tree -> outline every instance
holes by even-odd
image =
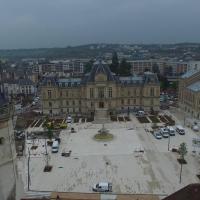
[[[120,63],[119,67],[118,74],[125,76],[127,76],[131,75],[131,67],[130,63],[127,62],[125,58],[123,58]]]
[[[162,90],[164,90],[168,88],[169,86],[169,82],[167,78],[168,77],[163,76],[159,74],[158,77],[158,78],[160,82],[160,86]]]
[[[110,66],[110,70],[115,73],[117,74],[118,73],[119,63],[117,52],[114,52],[112,58],[112,62]]]
[[[95,61],[91,59],[91,60],[88,61],[84,66],[84,71],[85,73],[90,72],[94,62]]]
[[[187,153],[187,151],[186,142],[185,144],[184,142],[180,144],[179,149],[180,156],[181,160],[185,160],[184,157]]]
[[[184,157],[187,153],[187,151],[186,142],[185,144],[184,142],[180,144],[179,148],[180,160],[181,158],[180,162],[181,166],[180,173],[179,183],[181,183],[182,177],[182,169],[183,161],[185,160]]]
[[[178,88],[178,83],[179,82],[175,81],[171,84],[171,88],[175,89],[176,91]]]
[[[159,74],[160,72],[159,67],[157,63],[154,63],[152,67],[153,74],[154,73],[155,73]]]
[[[52,140],[53,134],[52,129],[50,128],[48,128],[48,137],[51,141]]]

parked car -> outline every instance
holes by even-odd
[[[176,126],[176,131],[181,135],[185,135],[185,130],[181,125],[177,125],[179,126]]]
[[[53,140],[52,149],[52,153],[57,153],[59,149],[59,143],[56,139],[54,142]]]
[[[71,123],[72,121],[72,117],[70,116],[68,116],[66,121],[68,122],[66,123]]]
[[[169,130],[166,128],[161,128],[160,131],[161,135],[165,138],[168,138],[169,136]]]
[[[25,139],[25,133],[22,131],[15,131],[15,139],[17,140],[21,140]]]
[[[57,137],[56,136],[55,141],[58,141],[59,145],[61,142],[61,138]]]
[[[171,126],[167,126],[167,128],[169,131],[170,136],[175,136],[175,129]]]
[[[36,104],[36,102],[34,100],[32,103],[32,106],[35,106]]]
[[[198,132],[199,130],[199,126],[195,125],[193,125],[192,128],[193,131]]]
[[[136,116],[140,116],[141,117],[145,115],[145,112],[141,110],[139,110],[138,112],[137,110]]]
[[[112,183],[106,182],[100,182],[96,184],[95,184],[92,189],[94,190],[92,191],[99,192],[112,192]]]
[[[162,139],[162,135],[161,135],[160,131],[155,131],[153,134],[156,139]]]

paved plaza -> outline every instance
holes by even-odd
[[[198,152],[193,154],[194,147],[192,147],[192,138],[197,137],[199,133],[195,133],[190,129],[186,128],[186,135],[183,136],[176,134],[176,136],[170,137],[170,149],[174,147],[178,147],[182,142],[186,142],[188,149],[188,153],[186,157],[187,164],[183,166],[182,180],[179,184],[180,165],[177,161],[179,154],[168,151],[168,139],[157,140],[147,131],[150,125],[140,124],[133,115],[130,122],[113,122],[104,125],[114,136],[113,140],[109,142],[103,142],[95,141],[93,137],[103,125],[99,124],[85,123],[72,124],[77,133],[70,133],[70,128],[62,131],[60,135],[61,143],[58,153],[52,154],[49,146],[48,151],[50,155],[50,163],[53,167],[51,172],[43,172],[45,164],[45,140],[35,140],[33,143],[39,147],[35,150],[31,150],[30,167],[30,189],[40,191],[78,192],[92,192],[92,186],[98,182],[103,181],[108,181],[113,183],[113,193],[151,193],[165,196],[191,183],[200,182],[196,176],[200,169],[200,158]],[[26,190],[27,188],[27,160],[28,150],[32,145],[33,141],[29,140],[26,147],[26,158],[22,158],[19,162],[19,170],[22,175]],[[63,157],[60,153],[71,151],[70,157]]]

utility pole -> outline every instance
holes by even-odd
[[[28,192],[30,189],[30,149],[28,147]]]
[[[45,155],[47,155],[48,154],[47,149],[46,138],[45,139]]]
[[[181,183],[182,179],[182,163],[181,163],[180,176],[179,183]]]
[[[168,151],[170,151],[170,135],[169,133],[168,142]]]

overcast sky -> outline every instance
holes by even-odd
[[[0,0],[0,49],[11,48],[26,48],[49,47],[64,47],[70,45],[75,45],[93,43],[164,43],[187,42],[200,42],[200,0]]]

